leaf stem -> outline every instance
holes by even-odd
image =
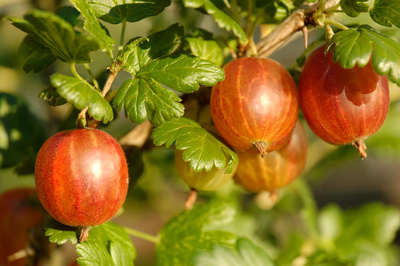
[[[84,65],[84,66],[88,72],[92,80],[94,85],[98,91],[101,91],[100,87],[97,81],[90,68],[90,67],[87,63],[85,64]]]
[[[331,25],[337,27],[342,30],[348,30],[349,28],[342,24],[332,19],[326,18],[324,21],[324,25]]]
[[[118,50],[122,50],[123,48],[125,36],[126,26],[126,20],[123,20],[122,23],[122,25],[120,37],[119,46]]]
[[[143,232],[132,229],[128,227],[124,227],[125,231],[130,235],[146,240],[150,242],[152,242],[156,244],[159,242],[159,238]]]
[[[251,39],[252,37],[251,32],[249,32],[250,23],[251,19],[252,9],[252,1],[248,1],[248,12],[246,20],[245,29],[244,29],[248,39]]]
[[[76,69],[75,64],[76,63],[72,62],[68,65],[70,65],[70,69],[73,75],[78,79],[86,83],[87,83],[78,73]]]

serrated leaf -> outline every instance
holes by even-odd
[[[197,173],[203,170],[210,171],[213,166],[217,167],[219,169],[227,167],[226,173],[230,173],[233,169],[234,165],[238,165],[238,158],[236,154],[223,144],[211,134],[194,121],[184,117],[167,122],[163,125],[154,129],[152,137],[154,138],[154,144],[158,146],[160,145],[164,145],[168,148],[175,144],[177,149],[183,151],[183,157],[186,162],[190,162],[190,165]]]
[[[194,265],[221,266],[241,266],[245,265],[260,266],[273,266],[274,264],[268,254],[261,248],[257,246],[252,242],[245,238],[241,238],[237,240],[235,247],[230,247],[225,245],[217,244],[212,245],[211,251],[202,251],[198,252],[194,260]]]
[[[46,101],[48,101],[49,105],[55,106],[59,106],[64,104],[68,102],[67,101],[59,95],[56,88],[52,86],[51,86],[43,90],[39,95],[39,97]]]
[[[122,21],[133,22],[139,21],[143,19],[148,17],[157,15],[163,11],[167,7],[171,4],[171,0],[143,0],[139,1],[129,0],[118,0],[114,1],[98,0],[91,0],[87,2],[92,6],[96,16],[104,21],[114,24],[122,23]]]
[[[119,55],[118,60],[124,63],[123,69],[131,73],[134,79],[126,80],[120,88],[113,101],[115,107],[119,112],[124,106],[126,114],[131,121],[137,124],[144,122],[147,117],[151,123],[157,126],[163,125],[164,121],[168,121],[181,116],[184,114],[184,107],[179,103],[181,99],[169,89],[187,93],[195,91],[199,89],[199,84],[207,86],[211,86],[224,79],[224,71],[209,61],[203,60],[197,57],[185,55],[174,55],[173,53],[179,48],[183,34],[183,27],[177,23],[164,30],[148,37],[148,41],[143,41],[138,44],[135,40],[129,43],[125,47],[124,52]]]
[[[340,65],[345,68],[353,68],[356,64],[361,67],[366,65],[371,58],[375,71],[380,75],[386,75],[390,80],[400,86],[400,44],[392,39],[381,34],[368,25],[362,25],[360,26],[336,33],[330,41],[327,47],[331,50],[334,48],[333,59],[335,62],[339,62]]]
[[[169,266],[180,265],[187,265],[199,250],[209,250],[214,243],[228,245],[232,245],[236,242],[237,236],[229,232],[208,230],[206,228],[215,225],[221,225],[228,224],[233,221],[237,213],[236,206],[231,202],[219,200],[213,200],[201,205],[195,205],[192,210],[185,211],[175,217],[166,224],[160,232],[159,237],[160,241],[157,243],[156,252],[157,265]]]
[[[284,19],[290,15],[290,14],[296,7],[293,3],[293,1],[287,0],[273,0],[267,1],[261,0],[257,0],[256,3],[256,7],[261,8],[264,10],[265,14],[269,15],[268,16],[276,21],[283,21]]]
[[[356,17],[360,15],[360,14],[364,12],[368,12],[369,8],[369,5],[366,3],[364,3],[369,1],[367,0],[341,0],[340,2],[340,6],[345,13],[349,16],[352,17]]]
[[[26,42],[32,50],[43,53],[50,53],[62,61],[70,63],[78,63],[80,64],[92,62],[89,53],[93,51],[97,51],[100,48],[98,43],[90,36],[82,35],[75,32],[71,24],[58,16],[50,12],[39,10],[32,10],[25,15],[23,19],[12,17],[8,18],[14,26],[29,34],[25,40]]]
[[[189,93],[199,90],[199,84],[207,86],[213,86],[219,81],[221,81],[225,78],[223,70],[209,61],[201,59],[198,57],[181,54],[182,55],[162,58],[158,60],[154,60],[150,62],[145,66],[144,65],[136,75],[136,78],[147,80],[151,80],[180,92]]]
[[[245,43],[247,40],[246,34],[240,25],[236,21],[221,10],[210,0],[183,0],[184,6],[191,8],[198,8],[203,7],[207,14],[212,15],[215,21],[219,27],[225,29],[234,33],[236,37],[238,37],[241,43]]]
[[[181,100],[175,93],[151,79],[147,80],[143,79],[127,79],[121,86],[113,101],[114,106],[119,112],[124,106],[127,117],[134,123],[139,124],[144,122],[147,116],[151,123],[158,126],[163,124],[166,119],[167,121],[182,116],[184,113],[184,109],[183,105],[179,103]]]
[[[138,40],[137,38],[132,40],[125,45],[123,52],[118,55],[117,60],[120,60],[124,64],[123,69],[128,72],[134,75],[139,71],[141,67],[145,65],[152,60],[154,60],[171,55],[180,47],[184,33],[184,29],[182,25],[178,24],[174,24],[163,30],[155,33],[147,37],[147,41],[142,38]]]
[[[100,45],[101,49],[105,49],[110,53],[112,52],[115,41],[102,26],[97,19],[95,15],[95,11],[92,8],[88,1],[84,0],[71,0],[72,3],[80,12],[85,19],[85,23],[84,26],[87,31],[91,33],[91,34]]]
[[[144,42],[149,40],[148,38],[140,37],[139,38],[135,38],[129,41],[119,53],[116,59],[119,64],[119,68],[121,69],[125,68],[128,72],[133,72],[134,74],[137,70],[138,72],[139,66],[137,65],[132,65],[137,62],[134,58],[137,56],[138,48],[139,45]]]
[[[215,40],[206,40],[200,37],[186,37],[185,40],[187,41],[192,54],[201,58],[202,59],[207,60],[212,62],[218,66],[222,65],[224,59],[222,50],[221,48]]]
[[[78,242],[77,231],[78,229],[74,227],[70,227],[60,223],[57,221],[53,219],[46,223],[44,227],[46,231],[45,230],[45,235],[49,237],[49,241],[52,243],[57,243],[55,244],[61,245],[65,243],[66,243],[69,239],[72,244],[76,244]]]
[[[80,265],[134,265],[133,262],[136,257],[136,251],[128,235],[123,227],[111,222],[108,222],[92,228],[89,232],[89,236],[86,242],[77,245],[76,249],[79,256],[77,260]]]
[[[47,53],[38,52],[31,49],[28,44],[29,38],[26,37],[22,43],[18,51],[19,56],[23,62],[23,70],[27,73],[31,72],[31,71],[35,73],[39,72],[45,69],[55,62],[57,59],[54,55]]]
[[[53,86],[57,88],[57,92],[65,99],[73,104],[77,109],[81,110],[88,107],[88,112],[95,120],[100,121],[107,123],[113,119],[113,113],[111,105],[101,96],[101,94],[90,85],[84,81],[76,78],[67,76],[60,74],[53,74],[50,79]]]
[[[377,23],[384,26],[390,27],[393,25],[396,27],[400,28],[400,0],[376,0],[372,8],[369,12],[370,15],[373,20]]]

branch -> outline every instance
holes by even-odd
[[[307,25],[314,25],[312,15],[317,11],[320,6],[320,2],[319,1],[312,4],[305,3],[300,7],[296,10],[288,17],[275,29],[268,35],[263,38],[258,42],[256,46],[258,54],[258,57],[266,58],[285,43],[295,32],[300,31]],[[340,0],[326,0],[325,5],[325,10],[335,6],[339,4]]]

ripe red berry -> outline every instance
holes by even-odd
[[[299,86],[300,102],[303,114],[309,126],[316,135],[327,142],[336,145],[344,145],[352,143],[359,149],[362,158],[366,158],[364,139],[374,134],[383,124],[387,115],[389,106],[389,94],[387,78],[376,73],[371,62],[363,67],[356,66],[351,69],[345,69],[333,61],[331,52],[325,58],[324,53],[324,45],[313,52],[308,58],[305,64],[302,72]]]
[[[253,192],[267,191],[272,192],[276,192],[278,189],[288,185],[300,175],[304,169],[307,156],[307,137],[304,128],[300,122],[298,121],[292,134],[290,140],[285,146],[280,149],[267,154],[266,156],[262,157],[258,154],[245,152],[238,152],[239,160],[239,165],[234,180],[238,185],[247,190]]]
[[[298,93],[296,85],[287,70],[276,61],[269,59],[245,57],[231,61],[224,67],[226,79],[213,87],[210,102],[211,113],[215,126],[222,137],[226,142],[234,148],[241,151],[248,151],[255,150],[255,146],[263,155],[268,151],[275,150],[287,143],[289,133],[292,131],[297,119],[299,106]]]
[[[30,188],[20,188],[7,191],[0,196],[0,265],[8,266],[27,265],[28,261],[27,257],[20,258],[10,262],[10,257],[27,248],[29,243],[29,233],[32,228],[40,224],[43,218],[44,210],[35,206],[34,202],[37,198],[35,190]]]
[[[105,222],[112,218],[125,202],[128,186],[128,171],[127,164],[123,150],[115,139],[105,132],[95,129],[76,129],[61,132],[54,135],[47,140],[41,148],[36,159],[35,172],[35,177],[37,192],[41,203],[51,216],[62,223],[71,226],[94,226]]]

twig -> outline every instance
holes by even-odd
[[[316,2],[309,5],[305,3],[300,8],[296,10],[268,35],[263,38],[257,43],[258,57],[266,58],[285,43],[295,32],[302,30],[305,26],[309,25],[313,25],[312,15],[317,11],[320,6],[320,2]],[[328,9],[335,6],[339,4],[340,0],[327,0],[325,3],[325,8]]]

